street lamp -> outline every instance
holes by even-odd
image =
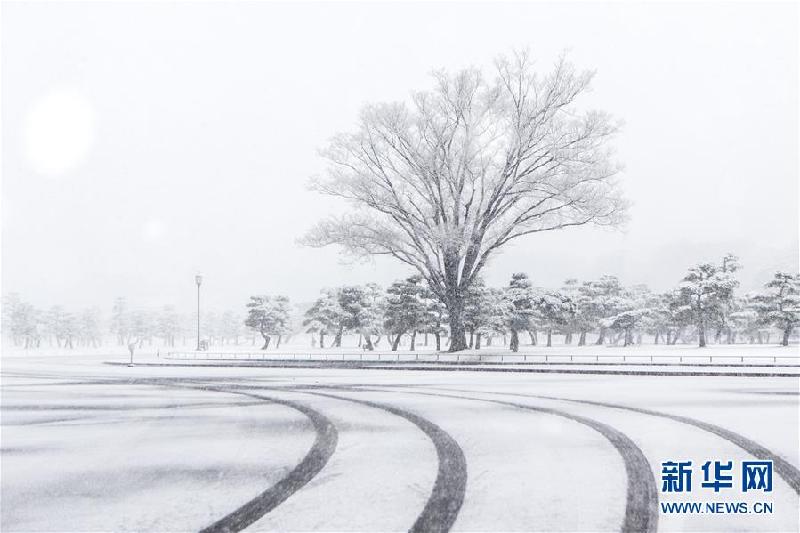
[[[195,277],[197,288],[197,345],[196,350],[200,352],[200,288],[202,281],[202,275],[198,274]]]

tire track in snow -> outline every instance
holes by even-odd
[[[755,457],[762,460],[772,460],[775,472],[786,481],[796,493],[800,494],[800,470],[778,454],[758,443],[738,433],[719,426],[689,417],[680,415],[676,415],[648,409],[588,400],[518,393],[488,392],[484,394],[524,397],[572,402],[630,411],[646,415],[664,418],[696,427],[707,432],[714,434],[736,445]],[[436,389],[460,392],[478,392],[459,389]]]
[[[662,417],[685,424],[693,426],[718,436],[736,445],[755,457],[762,460],[771,460],[776,473],[788,483],[796,493],[800,494],[800,471],[793,465],[779,455],[758,443],[740,434],[716,425],[681,415],[674,415],[646,409],[585,400],[579,402],[611,408],[627,410],[647,415]]]
[[[278,506],[305,485],[321,471],[335,451],[338,439],[338,433],[332,422],[323,414],[300,403],[251,393],[228,390],[221,388],[203,386],[201,390],[205,390],[240,395],[271,402],[289,407],[304,414],[312,423],[316,432],[316,439],[311,448],[299,464],[283,478],[268,489],[227,515],[201,530],[201,533],[209,533],[238,532],[250,525]]]
[[[588,427],[598,432],[610,442],[621,456],[625,465],[627,477],[626,504],[625,514],[621,528],[622,532],[646,532],[651,533],[657,531],[658,513],[658,494],[655,479],[650,465],[641,449],[626,435],[613,427],[595,420],[555,409],[528,405],[505,401],[465,396],[416,391],[400,391],[380,389],[352,388],[343,386],[334,388],[354,391],[393,392],[486,402],[563,417]]]
[[[467,474],[466,459],[460,446],[451,436],[437,425],[422,417],[413,413],[387,404],[341,396],[320,392],[300,391],[308,394],[351,402],[382,410],[403,418],[414,424],[425,433],[435,446],[438,459],[438,472],[430,495],[423,510],[409,530],[414,533],[440,532],[445,533],[449,531],[456,519],[463,502],[466,488]],[[342,388],[354,392],[359,392],[358,389]]]

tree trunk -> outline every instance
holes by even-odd
[[[365,346],[368,351],[372,351],[374,350],[374,346],[371,339],[371,335],[367,334],[364,335],[364,340]]]
[[[601,327],[600,329],[598,338],[595,344],[598,345],[603,345],[605,341],[605,337],[606,331],[604,327]]]
[[[337,347],[341,347],[341,344],[343,332],[343,326],[342,328],[341,325],[336,334],[333,342],[333,346],[339,348]]]
[[[511,331],[510,350],[513,352],[517,352],[519,348],[519,340],[517,331],[515,329],[511,329]]]
[[[586,342],[586,333],[588,333],[584,330],[583,329],[580,333],[578,342],[578,346],[585,346]]]
[[[282,338],[282,335],[278,335],[275,348],[278,349],[280,346]]]
[[[439,351],[441,350],[441,335],[438,331],[434,334],[435,336],[436,346],[436,350]]]
[[[783,336],[781,344],[784,346],[788,346],[789,342],[789,338],[792,330],[794,328],[788,327],[790,328],[784,329]]]
[[[564,344],[572,344],[573,336],[572,332],[570,332],[565,335]]]
[[[535,329],[533,330],[528,330],[530,340],[530,344],[534,346],[537,345],[537,335]]]
[[[466,330],[463,321],[463,298],[461,294],[457,294],[457,291],[451,290],[446,306],[448,313],[448,318],[450,330],[450,339],[448,351],[453,352],[461,351],[467,348],[466,337]]]
[[[481,348],[481,334],[480,332],[476,334],[475,343],[475,349],[478,350]]]
[[[392,344],[391,351],[397,351],[400,341],[402,334],[403,333],[398,333],[395,338]]]
[[[658,330],[655,332],[654,343],[654,344],[659,345],[660,333]]]
[[[550,327],[547,331],[547,347],[551,347],[552,345],[552,330]]]
[[[701,320],[698,325],[698,339],[699,347],[706,347],[705,325],[703,321]]]
[[[415,343],[417,331],[415,330],[414,330],[411,335],[410,340],[410,346],[409,351],[415,351]]]
[[[424,335],[423,345],[426,347],[428,346],[428,332],[426,331],[425,330]]]
[[[271,338],[269,335],[262,333],[262,337],[263,337],[265,342],[261,349],[262,350],[266,350],[268,347],[270,343]]]

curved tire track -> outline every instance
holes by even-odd
[[[409,530],[415,533],[439,532],[444,533],[450,530],[456,519],[463,502],[466,488],[467,474],[466,460],[463,451],[455,440],[446,432],[434,423],[413,413],[385,404],[319,392],[304,392],[309,394],[347,401],[386,411],[407,420],[415,425],[427,435],[434,444],[438,459],[438,470],[436,479],[430,495],[423,510]],[[357,393],[359,389],[346,389]]]
[[[612,427],[591,419],[555,409],[533,406],[506,401],[455,395],[409,391],[401,391],[406,393],[493,403],[563,417],[584,425],[600,433],[611,443],[621,456],[625,465],[627,477],[626,509],[621,531],[626,532],[653,532],[657,531],[658,513],[658,494],[655,480],[649,463],[643,453],[629,437]],[[346,389],[352,391],[397,392],[392,390],[338,387],[336,389]],[[335,396],[316,392],[311,394],[335,397]],[[364,400],[352,400],[362,403],[371,403]],[[427,531],[430,529],[422,529],[418,531]]]
[[[677,415],[646,409],[586,400],[577,400],[562,398],[550,398],[611,408],[625,410],[647,415],[661,417],[696,427],[703,430],[716,435],[736,445],[755,457],[762,460],[772,460],[775,470],[792,488],[796,493],[800,494],[800,471],[793,465],[779,455],[760,444],[740,434],[722,427],[685,416]]]
[[[491,394],[573,402],[629,411],[647,415],[669,419],[681,423],[693,426],[705,431],[716,435],[736,445],[755,457],[762,460],[771,460],[776,473],[788,483],[796,493],[800,494],[800,470],[778,454],[758,443],[740,434],[716,425],[685,416],[671,414],[653,410],[610,403],[559,397],[518,393],[486,392],[486,394]],[[457,392],[475,392],[456,389],[439,389],[443,390],[453,390]]]
[[[299,464],[283,478],[268,489],[224,517],[203,529],[200,533],[238,532],[255,522],[287,499],[311,480],[321,471],[335,451],[338,439],[338,433],[332,422],[321,413],[309,407],[292,401],[243,392],[234,391],[211,387],[204,387],[201,389],[245,396],[286,406],[298,411],[307,417],[312,423],[316,432],[314,444]]]

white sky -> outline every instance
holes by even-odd
[[[189,311],[194,301],[194,272],[201,269],[208,306],[240,308],[250,293],[286,293],[295,301],[310,301],[323,286],[374,281],[385,284],[407,272],[389,260],[355,266],[342,263],[336,249],[303,249],[294,242],[316,219],[337,208],[336,202],[306,190],[307,178],[324,168],[317,152],[335,132],[351,129],[362,103],[406,98],[410,90],[428,88],[431,69],[489,65],[495,55],[527,46],[545,70],[563,49],[579,67],[597,69],[593,91],[584,102],[612,113],[626,124],[617,142],[626,193],[634,203],[625,232],[581,228],[526,239],[493,260],[485,274],[491,284],[505,284],[513,271],[527,271],[539,285],[557,286],[567,277],[591,278],[607,273],[661,290],[676,283],[690,264],[732,251],[742,256],[744,289],[759,287],[775,268],[798,269],[798,9],[795,3],[662,4],[540,3],[350,3],[97,3],[3,3],[2,21],[2,291],[17,292],[35,304],[96,305],[108,310],[115,295],[127,296],[136,306],[174,303]]]

